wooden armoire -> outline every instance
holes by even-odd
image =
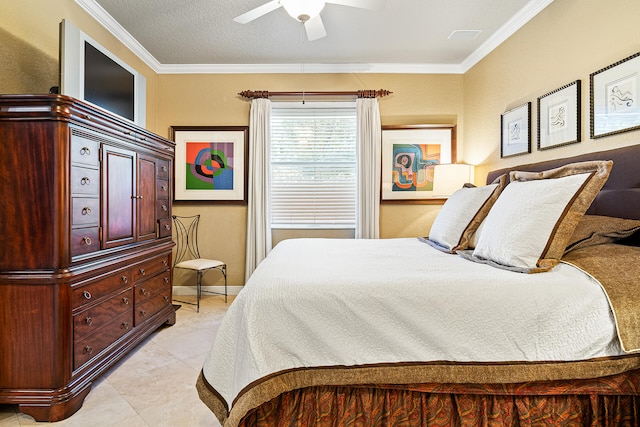
[[[171,213],[174,143],[145,130],[122,118],[72,98],[60,95],[0,95],[0,102],[0,322],[0,404],[18,404],[21,412],[32,416],[38,421],[56,421],[68,417],[80,408],[94,380],[162,324],[175,324],[175,312],[172,305],[172,262]]]

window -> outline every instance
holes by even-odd
[[[273,228],[354,228],[356,215],[356,112],[355,103],[308,103],[304,104],[273,104],[271,116],[271,224]]]

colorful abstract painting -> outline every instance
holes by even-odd
[[[434,166],[440,163],[441,149],[441,144],[393,144],[392,161],[392,192],[408,192],[433,191]]]
[[[186,141],[186,166],[185,170],[186,178],[186,190],[233,190],[234,186],[234,142],[192,142]]]

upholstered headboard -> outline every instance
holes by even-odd
[[[567,158],[545,161],[537,163],[521,165],[489,172],[486,182],[491,182],[497,177],[512,170],[539,171],[555,168],[569,163],[593,160],[613,160],[614,164],[609,178],[587,212],[589,214],[635,219],[640,219],[640,144],[632,146],[599,152],[595,152]]]

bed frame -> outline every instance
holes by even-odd
[[[588,375],[595,377],[572,380],[540,380],[518,383],[492,383],[490,374],[481,378],[471,375],[468,383],[372,384],[344,385],[323,385],[295,388],[245,412],[237,426],[473,426],[481,425],[492,426],[526,425],[539,426],[581,426],[640,425],[640,355],[627,356],[585,361],[594,370],[588,370]],[[541,171],[574,162],[593,160],[614,160],[614,165],[609,179],[589,210],[588,214],[640,219],[640,144],[629,147],[491,171],[488,175],[487,182],[511,170]],[[597,373],[598,363],[627,363],[627,367],[614,374]],[[201,377],[198,384],[201,397],[219,416],[221,408],[212,406],[208,401],[213,390],[207,388]],[[237,421],[228,419],[224,426],[236,425]],[[640,247],[640,239],[634,238],[630,243]],[[439,363],[434,369],[447,369],[446,364]]]

